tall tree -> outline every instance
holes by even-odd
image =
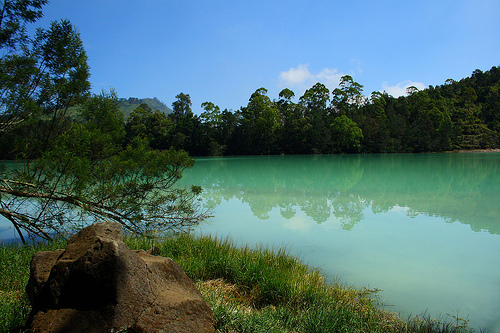
[[[24,153],[28,157],[34,157],[50,148],[55,137],[67,129],[69,108],[83,102],[87,96],[90,86],[88,81],[89,75],[89,68],[87,64],[87,58],[79,34],[69,21],[64,20],[59,22],[53,22],[48,30],[38,29],[33,39],[22,39],[19,46],[0,59],[0,103],[1,129],[6,134],[10,132],[26,133],[26,128],[37,128],[37,131],[33,131],[15,141],[19,153]],[[7,42],[8,49],[12,49],[11,44]]]
[[[194,186],[189,189],[174,187],[175,182],[181,178],[183,170],[193,165],[194,161],[184,151],[150,149],[148,140],[137,137],[123,149],[123,140],[116,140],[124,135],[123,124],[112,120],[123,117],[116,98],[111,95],[94,96],[83,107],[84,121],[72,124],[71,128],[56,138],[52,149],[48,150],[39,158],[26,164],[21,168],[3,170],[0,182],[0,215],[10,220],[24,242],[23,233],[48,239],[53,237],[70,235],[81,226],[95,221],[106,220],[121,223],[126,231],[147,236],[154,232],[159,236],[168,231],[182,231],[205,218],[208,214],[194,203],[202,188]],[[108,114],[107,122],[96,122],[103,114]]]
[[[500,134],[500,87],[492,87],[487,95],[485,103],[482,109],[481,115],[490,128]]]
[[[29,23],[34,23],[43,16],[41,9],[43,5],[47,4],[49,0],[34,0],[30,1],[14,0],[4,0],[0,8],[0,48],[5,51],[9,52],[18,50],[21,45],[27,41],[28,37],[26,33],[26,25]]]
[[[279,93],[280,100],[276,103],[281,116],[282,128],[279,137],[279,144],[281,152],[288,154],[302,154],[309,153],[307,142],[307,136],[312,127],[306,114],[306,107],[301,104],[293,103],[292,100],[294,93],[289,89],[284,89]]]
[[[358,127],[356,123],[345,115],[335,118],[332,124],[332,137],[334,144],[334,148],[335,152],[340,153],[359,153],[361,150],[361,141],[363,138],[362,130]]]
[[[174,121],[174,127],[171,133],[171,144],[173,148],[191,151],[193,147],[193,132],[195,125],[196,119],[195,119],[191,108],[192,104],[191,99],[189,94],[180,93],[176,96],[176,100],[172,103],[173,113],[168,116]]]
[[[386,99],[390,97],[386,93],[372,92],[369,103],[366,103],[362,110],[357,117],[358,122],[357,123],[362,130],[363,136],[363,144],[362,144],[364,151],[375,152],[385,152],[390,139],[389,132],[387,125],[387,117],[385,110],[387,104]]]
[[[174,120],[183,117],[189,117],[193,115],[192,109],[191,108],[192,104],[191,99],[189,94],[180,93],[175,97],[176,99],[177,100],[172,103]]]
[[[344,75],[341,79],[339,84],[339,88],[334,89],[332,93],[333,96],[332,101],[332,105],[336,113],[342,115],[346,115],[350,118],[353,119],[356,114],[356,111],[366,102],[365,98],[362,93],[363,89],[362,85],[354,81],[350,75]]]
[[[127,141],[131,142],[134,138],[139,137],[148,141],[151,148],[156,149],[166,149],[170,147],[170,143],[168,137],[174,126],[172,120],[166,117],[164,113],[157,110],[153,111],[148,104],[143,103],[132,112],[126,123]]]
[[[205,111],[199,116],[203,124],[204,128],[204,134],[207,136],[209,155],[213,156],[217,156],[221,155],[225,152],[226,146],[224,135],[223,133],[224,129],[224,114],[219,107],[211,102],[205,102],[200,105]]]
[[[68,21],[53,22],[48,30],[38,29],[33,38],[27,38],[23,26],[41,16],[40,8],[46,1],[5,0],[0,17],[0,55],[0,142],[13,138],[11,148],[21,160],[12,168],[6,168],[0,163],[0,215],[10,221],[24,242],[24,233],[48,239],[56,235],[66,236],[85,224],[95,221],[110,220],[121,223],[127,231],[147,235],[154,231],[161,233],[170,230],[176,231],[198,222],[207,215],[194,202],[201,189],[195,186],[190,189],[177,188],[173,186],[182,175],[183,170],[193,165],[194,161],[185,152],[152,150],[145,139],[137,138],[124,147],[124,130],[123,115],[119,109],[116,94],[103,94],[89,98],[89,74],[86,56],[78,33]]]
[[[248,149],[251,154],[271,154],[277,152],[277,134],[279,131],[280,125],[279,115],[276,106],[267,95],[267,89],[263,88],[258,88],[252,95],[247,106],[242,108],[243,122],[248,138],[249,145]]]
[[[330,99],[328,87],[320,83],[316,83],[314,86],[304,92],[303,96],[300,97],[299,102],[301,104],[306,108],[306,116],[310,125],[309,127],[308,125],[307,140],[309,147],[308,153],[329,153],[331,140],[329,127],[330,121],[328,103]]]

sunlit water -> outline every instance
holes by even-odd
[[[336,280],[349,285],[381,289],[378,295],[386,308],[404,315],[428,313],[433,316],[451,320],[456,316],[470,319],[470,326],[500,333],[500,154],[468,154],[343,155],[247,157],[225,158],[200,158],[192,169],[186,171],[181,183],[202,185],[205,205],[212,207],[213,218],[197,227],[194,232],[229,237],[238,244],[263,245],[276,248],[285,247],[309,265],[321,269],[328,281]],[[6,219],[0,220],[0,241],[6,241],[14,234]]]
[[[337,280],[350,285],[381,289],[378,295],[388,309],[406,315],[427,313],[435,317],[453,320],[452,315],[470,319],[470,327],[487,329],[491,332],[500,332],[500,154],[477,154],[362,155],[322,156],[286,156],[198,159],[195,167],[186,173],[183,183],[203,185],[205,203],[213,208],[213,218],[196,228],[194,232],[229,237],[239,244],[263,244],[272,247],[287,247],[290,252],[301,257],[309,265],[321,269],[329,281]]]

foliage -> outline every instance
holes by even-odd
[[[49,0],[43,0],[21,1],[17,1],[3,1],[1,9],[0,32],[0,48],[12,51],[17,49],[19,45],[27,40],[26,29],[26,24],[34,22],[43,16],[41,9],[43,5],[47,4]]]
[[[153,112],[153,110],[146,104],[140,104],[131,114],[126,123],[127,141],[129,142],[137,138],[146,139],[151,147],[155,149],[162,149],[169,148],[166,144],[168,138],[168,134],[174,125],[171,119],[167,118],[164,114],[157,110]]]
[[[356,123],[345,115],[343,115],[334,119],[332,124],[333,140],[335,143],[336,151],[341,152],[355,153],[360,152],[361,148],[361,141],[363,137],[361,129],[356,125]]]
[[[138,98],[131,97],[127,99],[123,98],[119,98],[119,107],[127,120],[130,115],[135,109],[143,104],[147,104],[152,110],[158,110],[166,116],[173,112],[172,109],[167,106],[161,101],[157,97],[151,98],[142,98],[140,99]]]
[[[78,33],[68,21],[64,20],[59,22],[53,22],[48,30],[38,29],[33,39],[25,36],[18,41],[14,40],[7,43],[8,47],[2,49],[3,55],[0,59],[0,130],[2,134],[2,146],[8,143],[10,148],[14,142],[14,149],[2,152],[9,157],[13,157],[9,153],[19,157],[28,158],[36,157],[52,147],[55,138],[69,127],[67,113],[70,107],[83,102],[87,96],[90,85],[88,81],[89,73],[86,55]],[[22,1],[5,1],[4,7],[14,6]],[[0,30],[3,30],[3,22],[0,22]],[[23,18],[20,13],[18,19]]]
[[[205,218],[207,214],[195,202],[202,189],[194,185],[191,189],[176,188],[175,184],[185,169],[192,166],[194,162],[187,153],[161,146],[165,140],[158,134],[168,122],[163,113],[151,111],[147,105],[137,108],[126,129],[116,93],[112,92],[89,96],[89,70],[86,56],[79,34],[69,21],[53,22],[48,30],[38,29],[32,39],[25,34],[25,23],[31,23],[41,16],[41,7],[47,1],[22,1],[8,0],[4,2],[0,19],[0,44],[2,51],[0,62],[0,129],[1,157],[17,160],[16,167],[0,169],[0,215],[10,221],[24,243],[25,236],[49,239],[56,235],[64,237],[86,224],[99,220],[111,220],[121,223],[127,231],[144,235],[155,231],[158,235],[183,230]],[[174,105],[175,114],[180,117],[189,116],[189,95],[180,94],[182,105]],[[150,147],[170,149],[154,150]]]
[[[318,83],[306,90],[297,103],[293,101],[295,94],[289,89],[282,89],[277,100],[270,100],[266,88],[259,88],[251,96],[247,105],[233,112],[209,102],[202,103],[203,112],[199,117],[192,113],[189,95],[180,93],[174,105],[178,115],[170,118],[177,121],[174,127],[162,127],[167,132],[164,146],[185,149],[192,155],[296,154],[331,153],[437,152],[444,151],[495,148],[500,148],[500,69],[494,67],[486,72],[476,70],[471,77],[459,81],[447,80],[445,84],[420,91],[415,87],[408,88],[408,96],[395,98],[384,92],[373,92],[369,99],[363,96],[363,86],[348,75],[342,77],[338,86],[331,93],[325,85]]]
[[[403,319],[376,306],[376,290],[351,287],[341,283],[326,284],[318,271],[310,269],[282,249],[271,250],[263,247],[253,249],[246,247],[237,248],[233,242],[209,237],[196,238],[185,234],[158,242],[146,238],[130,237],[124,241],[133,249],[147,250],[153,246],[158,247],[161,256],[171,257],[196,284],[213,310],[217,332],[424,332],[472,332],[467,327],[467,321],[456,315],[452,316],[453,321],[432,319],[425,315]],[[39,250],[53,250],[64,246],[63,241],[45,245],[0,247],[0,298],[3,303],[13,304],[9,311],[0,311],[0,322],[5,323],[4,332],[13,331],[22,325],[30,309],[25,300],[24,290],[29,274],[29,262],[33,253]]]
[[[55,234],[63,236],[70,234],[77,228],[87,223],[102,219],[111,220],[121,223],[127,231],[145,235],[153,229],[160,235],[168,231],[179,231],[196,223],[207,215],[192,204],[201,190],[198,186],[190,189],[175,188],[174,183],[181,178],[184,169],[192,166],[195,162],[184,152],[171,149],[160,151],[149,148],[147,141],[138,137],[122,149],[120,137],[124,134],[123,123],[111,119],[121,119],[115,97],[114,104],[112,97],[102,95],[90,98],[82,113],[87,122],[73,124],[71,128],[58,137],[53,148],[34,161],[25,163],[24,168],[5,171],[5,178],[1,181],[2,205],[1,214],[12,222],[17,230],[48,239]],[[95,122],[102,114],[106,114],[107,122]]]
[[[364,96],[362,95],[363,87],[362,85],[354,81],[350,75],[344,75],[341,79],[339,84],[339,88],[334,89],[332,93],[333,97],[332,101],[332,105],[336,112],[342,115],[346,115],[350,117],[353,117],[357,110],[356,109],[364,104],[365,100]]]
[[[243,133],[247,136],[243,142],[246,148],[250,153],[255,154],[263,153],[268,154],[276,153],[277,132],[279,131],[280,125],[278,111],[275,105],[267,95],[267,90],[264,88],[259,88],[252,95],[247,106],[241,109],[242,120],[241,124]]]

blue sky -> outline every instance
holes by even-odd
[[[469,76],[475,69],[488,70],[494,66],[500,66],[500,0],[423,0],[415,1],[397,0],[361,1],[351,0],[265,1],[131,0],[53,0],[43,8],[45,17],[36,24],[48,28],[50,21],[67,18],[78,28],[89,58],[93,93],[114,88],[120,97],[156,97],[170,107],[177,94],[181,92],[191,95],[193,110],[198,115],[202,110],[200,104],[208,100],[223,109],[236,110],[245,105],[253,92],[260,87],[267,88],[270,99],[277,99],[282,88],[290,88],[296,95],[295,101],[309,88],[317,82],[323,83],[331,90],[336,87],[342,75],[348,74],[364,87],[364,94],[368,96],[374,91],[385,90],[393,96],[404,94],[405,88],[411,84],[419,88],[442,84],[449,78],[457,80]]]

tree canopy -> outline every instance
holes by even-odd
[[[287,88],[280,91],[278,100],[273,100],[267,95],[268,91],[262,87],[252,93],[247,104],[236,111],[223,110],[211,102],[202,103],[203,112],[199,117],[189,112],[176,117],[178,123],[167,129],[165,147],[173,146],[187,150],[192,155],[296,154],[327,153],[392,153],[433,152],[477,149],[500,148],[500,69],[494,66],[490,71],[484,72],[477,70],[470,77],[457,81],[449,79],[442,85],[420,90],[414,87],[409,87],[407,96],[394,97],[384,92],[372,92],[369,99],[363,95],[363,86],[348,75],[342,77],[338,87],[331,91],[323,84],[318,82],[308,89],[298,98],[298,102],[294,102],[295,93]]]

